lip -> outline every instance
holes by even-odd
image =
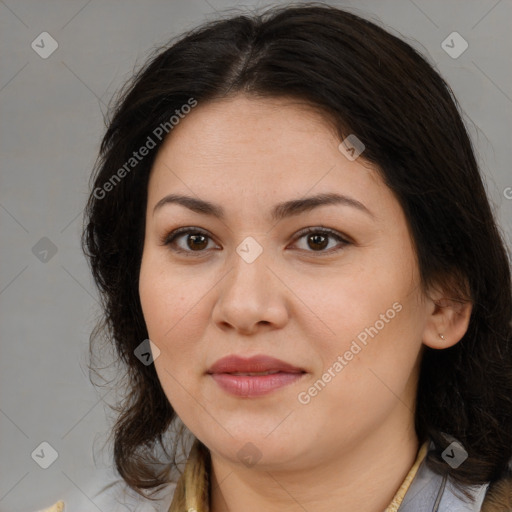
[[[296,367],[290,364],[270,356],[262,355],[258,355],[248,358],[235,355],[230,355],[216,361],[207,372],[211,374],[228,373],[247,373],[254,372],[277,371],[288,373],[301,373],[305,371],[301,368]]]
[[[270,356],[262,355],[245,358],[235,355],[230,355],[217,361],[207,372],[222,389],[230,394],[241,397],[252,397],[265,395],[301,379],[306,372],[302,369]],[[232,375],[236,373],[268,372],[277,372],[276,373],[254,376]]]

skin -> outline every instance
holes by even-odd
[[[139,291],[150,339],[162,350],[154,365],[164,391],[182,421],[210,450],[212,458],[211,511],[344,511],[381,512],[388,506],[414,461],[419,447],[414,428],[414,404],[422,345],[442,349],[457,343],[466,331],[471,307],[436,306],[443,290],[423,294],[414,248],[402,208],[375,168],[361,157],[352,162],[337,149],[341,141],[321,115],[290,99],[257,99],[241,95],[232,98],[198,105],[167,137],[156,158],[149,181],[146,227]],[[306,370],[301,380],[260,398],[235,397],[224,392],[206,372],[215,361],[229,354],[268,354]],[[402,308],[307,405],[299,402],[298,395],[312,386],[350,347],[357,335],[374,324],[397,302]],[[280,202],[334,191],[362,202],[371,214],[348,205],[327,204],[276,222],[270,218],[271,207]],[[173,203],[154,210],[156,204],[170,193],[192,196],[220,205],[226,210],[223,221]],[[189,252],[189,258],[161,242],[169,232],[186,226],[202,228],[209,236],[198,252],[186,233],[175,240],[175,246]],[[352,243],[343,245],[330,236],[322,249],[297,232],[305,227],[332,228]],[[262,246],[264,252],[249,265],[235,250],[250,235]],[[262,458],[248,468],[236,455],[248,441],[256,446]]]

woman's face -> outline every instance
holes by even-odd
[[[234,462],[257,460],[259,465],[297,467],[324,463],[365,443],[369,448],[390,436],[411,435],[419,353],[431,306],[421,293],[417,263],[404,214],[398,202],[372,166],[359,158],[351,161],[338,147],[341,142],[319,115],[289,100],[237,98],[199,105],[175,127],[159,151],[149,181],[146,231],[140,278],[140,297],[150,339],[161,351],[154,364],[164,392],[183,422],[215,455]],[[295,368],[269,377],[208,373],[217,361],[232,354],[245,358],[263,355],[281,360]],[[168,198],[173,194],[215,205],[190,208]],[[325,203],[311,199],[337,193],[342,199]],[[170,242],[172,232],[179,228],[190,228]]]

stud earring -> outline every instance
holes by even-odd
[[[445,338],[443,334],[439,334],[439,336],[444,342],[445,340]]]

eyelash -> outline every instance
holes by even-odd
[[[324,254],[330,254],[338,252],[346,246],[352,243],[336,231],[329,228],[319,227],[310,227],[299,231],[296,235],[293,243],[295,243],[303,237],[312,233],[331,237],[337,240],[342,246],[334,250],[333,249],[316,251],[310,250],[306,250],[304,252]],[[200,234],[212,240],[209,234],[204,229],[193,227],[181,227],[163,236],[161,241],[161,245],[171,246],[175,245],[175,241],[179,236],[187,234]],[[207,249],[197,251],[185,250],[179,248],[173,247],[172,250],[178,253],[186,255],[188,257],[204,257],[204,253],[206,253]]]

